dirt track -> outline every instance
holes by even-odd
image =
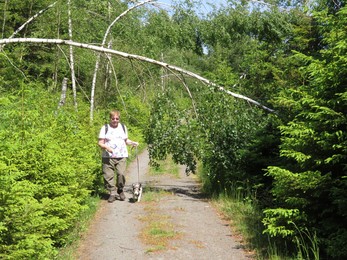
[[[163,215],[168,216],[176,232],[180,234],[179,238],[171,240],[168,247],[164,250],[153,252],[148,252],[148,245],[143,244],[139,237],[144,224],[140,219],[144,214],[145,202],[133,203],[129,200],[131,196],[130,185],[138,180],[138,171],[136,161],[129,166],[127,172],[126,201],[117,200],[113,203],[102,201],[101,206],[95,217],[88,231],[83,238],[76,254],[78,259],[87,260],[148,259],[226,259],[234,260],[252,259],[251,255],[246,253],[240,243],[236,241],[227,222],[222,219],[208,201],[204,199],[193,177],[185,175],[183,169],[179,178],[165,176],[159,177],[148,177],[148,154],[144,151],[139,157],[140,181],[145,186],[149,186],[170,191],[173,195],[164,197],[160,200],[158,211]]]

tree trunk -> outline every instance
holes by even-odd
[[[73,48],[70,44],[70,64],[71,76],[73,95],[74,104],[76,111],[77,109],[77,99],[76,86],[76,82],[74,66],[74,61]],[[68,15],[69,33],[69,38],[72,42],[72,28],[71,9],[71,2],[72,1],[68,0]]]
[[[2,38],[4,38],[5,27],[6,21],[6,17],[7,19],[6,15],[8,0],[5,0],[4,4],[3,13],[2,29],[1,39]]]
[[[62,87],[60,100],[58,104],[58,109],[59,109],[65,104],[66,98],[67,84],[67,80],[68,80],[65,76],[62,83]]]

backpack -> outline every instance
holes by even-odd
[[[107,134],[108,130],[108,124],[105,124],[105,136]],[[124,124],[121,123],[121,125],[125,134],[126,134],[125,128]]]

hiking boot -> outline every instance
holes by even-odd
[[[118,195],[120,196],[120,200],[123,201],[126,199],[124,192],[122,192]]]
[[[108,199],[108,202],[111,203],[115,201],[116,200],[116,196],[114,195],[110,195]]]
[[[124,193],[122,188],[121,190],[120,187],[117,191],[118,195],[119,194],[121,202],[122,200],[123,202],[126,198]]]

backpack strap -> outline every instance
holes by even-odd
[[[105,136],[107,134],[108,130],[108,124],[105,124]],[[122,127],[125,134],[126,134],[125,125],[123,124],[121,124]]]
[[[122,127],[125,134],[126,134],[125,125],[123,124],[121,124]]]

